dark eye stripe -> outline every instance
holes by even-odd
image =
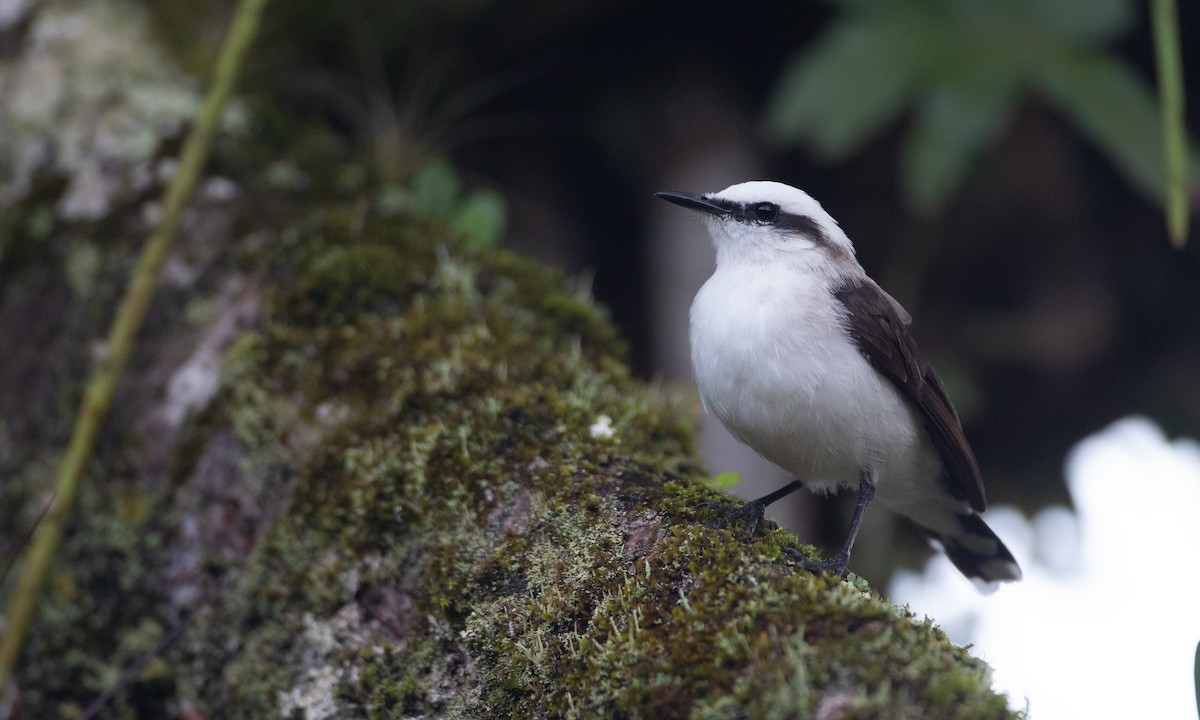
[[[824,244],[829,242],[828,238],[819,224],[809,216],[780,212],[774,223],[776,227],[794,232],[811,238],[816,242]]]
[[[780,209],[774,219],[770,224],[775,227],[805,236],[822,245],[831,246],[831,242],[819,224],[809,216],[789,213]],[[729,212],[729,217],[741,222],[762,222],[755,218],[754,209],[764,204],[775,205],[772,203],[755,203],[743,204],[724,199],[708,196],[706,200],[725,209]]]

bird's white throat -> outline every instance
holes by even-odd
[[[896,391],[874,371],[853,343],[846,329],[844,313],[828,299],[832,291],[828,277],[794,267],[763,268],[726,259],[698,293],[691,308],[691,346],[694,376],[705,405],[733,435],[788,472],[803,479],[810,489],[827,491],[842,487],[856,487],[863,468],[875,468],[893,475],[920,458],[919,437],[913,415]]]

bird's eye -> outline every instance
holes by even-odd
[[[755,221],[763,223],[771,223],[777,218],[779,210],[778,206],[772,203],[761,203],[750,207],[750,215]]]

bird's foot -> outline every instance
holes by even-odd
[[[710,524],[715,528],[726,528],[738,523],[743,523],[746,527],[748,535],[753,536],[757,527],[764,518],[766,504],[755,500],[739,505],[706,502],[697,504],[695,509],[702,509],[714,511],[718,517]]]
[[[794,560],[802,567],[811,572],[819,572],[824,571],[832,573],[841,578],[847,575],[849,558],[848,554],[840,552],[832,558],[827,560],[817,560],[809,557],[795,548],[785,548],[784,553]]]

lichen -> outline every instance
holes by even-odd
[[[113,0],[80,3],[48,3],[33,10],[21,63],[0,63],[0,93],[6,100],[0,107],[0,166],[7,171],[0,178],[0,207],[9,207],[29,194],[34,178],[50,170],[64,178],[67,186],[56,206],[58,217],[66,221],[104,218],[116,200],[144,189],[152,178],[150,163],[164,136],[177,133],[199,108],[199,95],[150,40],[144,9],[132,3]]]
[[[696,504],[715,496],[696,482],[688,414],[683,405],[653,394],[628,377],[612,330],[596,307],[568,290],[554,272],[504,253],[471,255],[415,232],[371,233],[372,239],[315,252],[292,286],[281,288],[262,327],[244,339],[229,362],[217,404],[235,422],[247,450],[289,447],[296,479],[287,508],[261,543],[241,592],[203,617],[200,646],[230,632],[241,640],[237,652],[205,670],[223,681],[208,684],[195,703],[227,718],[299,710],[298,698],[320,695],[304,716],[728,717],[1006,717],[1005,700],[989,689],[989,670],[937,631],[853,582],[798,571],[781,552],[796,539],[781,530],[761,531],[754,540],[708,527]],[[333,640],[314,640],[313,623],[339,624]]]

